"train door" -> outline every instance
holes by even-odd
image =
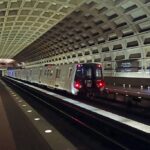
[[[71,65],[68,70],[67,68],[67,74],[65,80],[66,83],[64,83],[66,86],[67,91],[69,91],[70,92],[72,84],[72,77],[73,69]]]
[[[51,88],[55,88],[56,80],[56,66],[53,66],[51,69],[51,73],[50,82],[50,86]]]
[[[89,89],[89,90],[93,88],[94,88],[94,82],[95,78],[94,75],[94,71],[93,66],[89,65],[88,65],[84,67],[84,85],[87,90]]]
[[[56,67],[55,82],[55,87],[59,88],[60,84],[60,77],[61,69],[58,67]]]

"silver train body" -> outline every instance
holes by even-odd
[[[103,79],[102,69],[101,64],[97,63],[85,63],[81,64],[72,64],[62,65],[58,66],[49,64],[45,66],[41,67],[30,68],[20,69],[9,69],[6,74],[7,76],[18,79],[30,82],[30,83],[34,83],[47,86],[48,88],[57,89],[61,90],[66,91],[74,95],[78,95],[80,93],[93,93],[103,91],[105,86],[105,83]]]

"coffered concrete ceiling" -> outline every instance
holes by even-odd
[[[133,49],[133,47],[138,47],[142,49],[136,50],[140,55],[145,57],[145,51],[144,47],[149,47],[150,41],[150,0],[92,0],[85,2],[79,7],[70,14],[69,14],[62,20],[34,42],[24,49],[22,52],[15,56],[15,59],[22,61],[33,61],[42,60],[48,58],[53,58],[52,61],[65,61],[65,59],[69,59],[70,57],[67,58],[65,55],[71,54],[76,56],[70,56],[76,58],[77,58],[77,55],[71,53],[73,52],[77,53],[79,51],[81,52],[80,56],[84,56],[84,50],[89,51],[88,53],[91,54],[91,47],[95,45],[99,52],[104,52],[108,53],[110,48],[111,52],[117,50],[129,49]],[[123,58],[128,57],[127,55],[126,57],[123,50]],[[116,52],[116,57],[119,52]],[[105,59],[106,56],[101,56]]]
[[[0,58],[11,58],[13,57],[20,52],[34,41],[51,28],[74,10],[80,5],[82,4],[84,0],[0,0]]]

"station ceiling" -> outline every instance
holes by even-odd
[[[150,39],[149,35],[150,27],[150,0],[57,0],[49,1],[51,0],[44,1],[36,0],[14,0],[10,1],[0,1],[0,20],[1,36],[0,57],[7,58],[13,58],[17,60],[26,62],[31,61],[36,61],[38,60],[56,56],[74,51],[80,50],[86,47],[91,47],[89,46],[111,43],[113,48],[116,49],[122,48],[120,43],[126,42],[124,40],[127,36],[132,37],[132,41],[127,43],[127,46],[137,45],[137,46],[141,47],[145,44],[149,43]]]
[[[17,54],[20,52],[47,31],[56,24],[69,14],[80,5],[82,4],[83,0],[0,0],[0,58],[12,58]]]

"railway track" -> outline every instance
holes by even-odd
[[[125,126],[117,122],[96,114],[94,114],[94,113],[74,105],[61,100],[60,98],[56,98],[55,96],[47,94],[41,91],[41,92],[28,86],[15,81],[16,80],[11,80],[5,77],[4,81],[8,83],[16,89],[20,91],[20,90],[34,99],[45,105],[51,109],[57,112],[62,116],[71,122],[78,127],[83,131],[88,132],[89,134],[97,139],[112,149],[136,149],[138,146],[138,149],[150,149],[150,142],[149,140],[150,136],[149,134],[145,134],[140,131],[134,130],[127,126]]]
[[[89,98],[83,97],[78,97],[70,94],[63,91],[57,90],[52,90],[44,86],[37,84],[32,84],[28,82],[24,81],[22,82],[24,82],[31,85],[34,85],[48,91],[54,92],[58,94],[60,94],[67,97],[72,98],[76,100],[81,101],[90,105],[98,107],[101,109],[105,109],[110,111],[111,112],[118,114],[118,113],[123,116],[127,116],[127,115],[132,119],[134,119],[138,121],[141,121],[147,124],[150,124],[150,119],[149,121],[150,115],[149,107],[143,107],[135,105],[128,105],[123,102],[121,102],[111,98],[112,99],[107,98],[109,97],[104,95],[93,98],[87,97]],[[15,80],[22,81],[18,79],[17,79]]]

